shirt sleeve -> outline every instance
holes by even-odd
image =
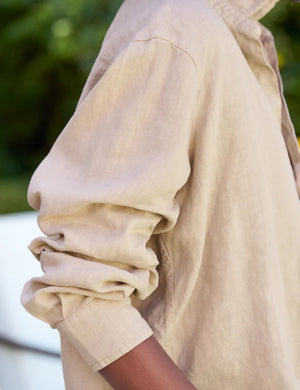
[[[189,54],[166,40],[156,37],[146,40],[132,41],[114,59],[77,106],[71,118],[31,177],[28,189],[28,201],[31,207],[39,211],[37,221],[40,229],[45,235],[33,239],[28,247],[40,264],[43,272],[42,276],[32,278],[24,285],[20,302],[29,313],[56,329],[75,347],[92,370],[97,371],[120,357],[154,333],[151,327],[131,303],[132,292],[143,301],[158,287],[158,273],[156,268],[159,263],[155,251],[146,245],[152,234],[160,234],[173,228],[179,216],[180,208],[176,196],[177,191],[186,183],[191,171],[190,151],[199,83],[197,69]]]

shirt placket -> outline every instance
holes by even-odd
[[[268,72],[262,72],[256,71],[256,75],[270,101],[273,110],[281,124],[281,130],[293,171],[298,194],[300,197],[300,151],[298,141],[283,92],[283,86],[278,64],[277,52],[273,36],[269,30],[259,23],[248,18],[233,26],[236,38],[249,64],[255,63],[265,67]],[[254,74],[256,67],[253,66]]]
[[[274,38],[271,32],[264,26],[260,24],[261,32],[260,39],[261,43],[261,47],[265,55],[268,60],[268,66],[272,68],[276,77],[280,96],[281,100],[281,116],[282,114],[281,127],[282,133],[287,149],[290,160],[293,169],[297,190],[300,198],[300,150],[294,126],[290,116],[289,110],[284,96],[283,89],[283,85],[281,75],[279,69],[278,58]]]
[[[250,18],[248,13],[244,10],[233,7],[228,3],[221,0],[208,0],[213,7],[222,18],[235,38],[249,65],[252,69],[265,92],[276,115],[280,124],[281,130],[291,165],[294,175],[297,190],[300,198],[300,149],[295,131],[283,93],[283,88],[281,76],[279,71],[277,53],[273,36],[269,30],[258,21]],[[264,66],[267,72],[263,72],[259,70],[259,66]]]
[[[292,122],[283,91],[283,85],[281,75],[279,69],[278,61],[277,52],[273,36],[271,32],[263,26],[260,27],[262,32],[261,37],[262,50],[264,50],[266,58],[268,59],[269,65],[273,70],[276,77],[280,95],[281,100],[282,112],[282,131],[292,164],[300,162],[300,154],[298,142],[294,126]]]

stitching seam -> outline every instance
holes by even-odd
[[[132,42],[139,42],[148,41],[154,39],[160,39],[168,42],[173,46],[178,49],[184,52],[192,61],[197,74],[198,80],[200,84],[200,75],[195,61],[193,57],[188,51],[181,47],[175,44],[175,43],[168,39],[160,36],[152,36],[146,39],[138,39],[130,41]]]
[[[73,315],[79,312],[84,308],[92,303],[97,299],[99,298],[96,297],[92,297],[94,298],[87,303],[81,306],[79,309],[72,312],[64,318],[60,320],[53,324],[54,327],[56,327],[58,323],[65,321],[67,319]]]

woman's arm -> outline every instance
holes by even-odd
[[[192,390],[197,390],[184,375],[161,346],[154,336],[152,335],[120,358],[98,371],[111,385],[116,390]]]
[[[69,121],[32,177],[28,191],[29,205],[39,211],[38,224],[44,235],[34,238],[28,248],[41,264],[43,275],[31,278],[23,288],[21,302],[27,311],[56,329],[78,352],[89,367],[96,373],[127,353],[126,358],[117,363],[116,375],[127,385],[123,372],[138,381],[138,369],[153,390],[161,389],[171,379],[181,386],[182,380],[162,350],[142,344],[136,351],[130,352],[153,334],[152,329],[135,306],[131,304],[131,294],[141,301],[147,299],[160,284],[158,264],[166,260],[147,243],[153,235],[167,232],[174,228],[180,213],[180,202],[176,195],[188,180],[192,169],[192,149],[200,85],[195,64],[187,53],[164,39],[154,37],[148,40],[139,40],[128,43],[108,63],[101,55],[89,79],[94,86],[87,90]],[[172,322],[175,309],[161,302],[161,308]],[[161,332],[167,324],[166,318],[156,325]],[[147,390],[138,384],[133,389]],[[170,279],[167,289],[173,288]],[[117,366],[122,363],[122,370]]]

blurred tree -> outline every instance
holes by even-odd
[[[31,209],[26,201],[26,193],[29,180],[35,168],[47,153],[73,113],[82,88],[99,50],[106,31],[123,0],[1,0],[0,5],[0,59],[1,63],[0,84],[0,154],[1,158],[0,171],[0,213]],[[300,51],[299,47],[300,21],[300,4],[290,4],[287,0],[281,0],[261,22],[273,32],[278,52],[278,57],[283,80],[285,94],[294,124],[300,136]]]
[[[44,156],[72,114],[82,87],[99,49],[105,33],[117,9],[123,1],[119,0],[102,1],[98,0],[46,0],[42,1],[28,0],[3,0],[0,4],[0,45],[1,49],[0,100],[0,155],[3,162],[0,166],[0,178],[31,172]]]

